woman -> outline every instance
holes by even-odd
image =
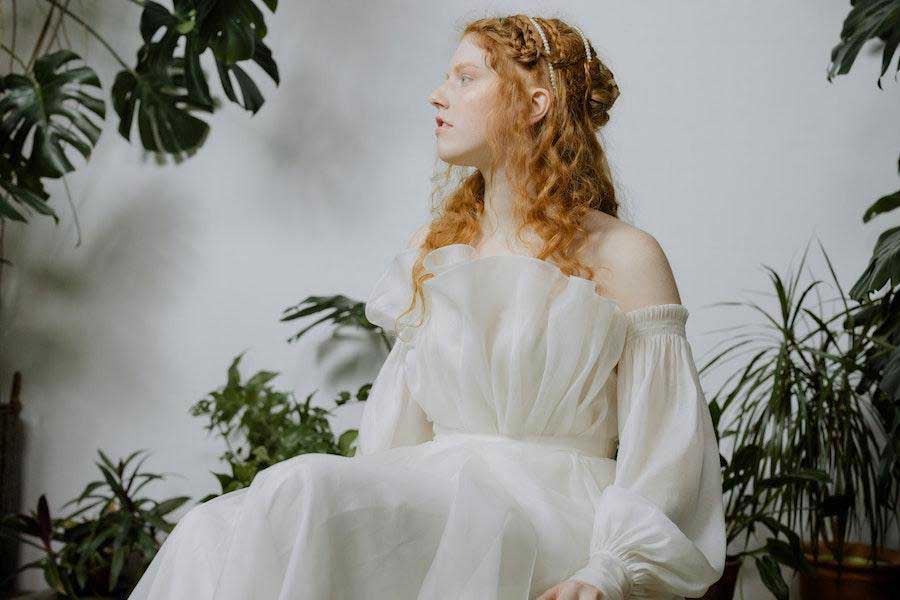
[[[559,20],[517,16],[476,20],[465,28],[445,81],[428,98],[437,110],[437,148],[442,161],[473,169],[447,198],[435,219],[417,231],[380,276],[366,300],[366,317],[398,337],[371,388],[362,419],[355,457],[307,453],[260,471],[250,487],[226,494],[190,510],[170,534],[130,598],[134,599],[397,599],[562,600],[699,597],[720,577],[726,556],[719,451],[685,330],[687,316],[665,255],[652,236],[621,222],[605,154],[596,136],[619,92],[611,75],[579,30]]]

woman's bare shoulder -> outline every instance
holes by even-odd
[[[626,311],[655,304],[675,303],[680,304],[681,300],[670,264],[662,247],[652,234],[600,211],[591,211],[586,225],[589,232],[589,240],[585,247],[585,255],[583,261],[594,269],[595,279],[602,289],[603,295],[612,298]]]

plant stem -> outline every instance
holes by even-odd
[[[55,3],[51,7],[45,18],[37,40],[35,44],[30,58],[27,64],[27,70],[30,70],[35,61],[46,36],[49,26],[52,21],[54,11]]]
[[[51,34],[50,39],[47,45],[48,49],[50,48],[57,39],[58,34],[61,27],[64,21],[65,16],[63,12],[60,12],[60,15],[56,23],[56,26]],[[66,4],[65,8],[67,9],[72,0],[65,0]]]
[[[27,66],[18,55],[4,44],[0,41],[0,48],[9,54],[14,60],[18,62],[23,69],[23,71],[27,71]]]
[[[14,53],[16,46],[18,18],[17,4],[16,0],[12,0],[11,3],[12,8],[11,39],[11,44],[12,52]],[[14,54],[11,54],[9,66],[9,71],[13,72],[13,62]]]
[[[83,27],[101,43],[125,69],[131,71],[131,68],[98,32],[94,29],[80,17],[67,8],[61,6],[57,0],[43,0],[58,8],[70,18],[78,23]]]

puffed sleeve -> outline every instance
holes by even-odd
[[[659,304],[624,313],[628,322],[625,342],[618,366],[616,389],[619,442],[614,482],[602,490],[596,502],[589,562],[571,577],[601,589],[604,600],[621,600],[629,598],[699,598],[721,577],[725,564],[726,543],[722,481],[718,446],[709,410],[685,331],[688,311],[682,304]]]
[[[416,312],[409,313],[399,323],[396,318],[406,309],[412,298],[411,270],[418,253],[418,248],[408,248],[395,256],[375,283],[365,302],[365,314],[367,319],[397,337],[369,390],[358,431],[356,455],[366,455],[398,446],[414,445],[433,439],[433,430],[431,422],[411,393],[407,379],[406,354],[414,349],[403,333],[410,328],[403,325],[406,320],[415,318]]]

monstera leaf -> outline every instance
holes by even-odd
[[[217,58],[216,62],[221,84],[226,94],[231,101],[239,104],[245,109],[255,114],[265,102],[262,95],[253,81],[241,67],[236,64],[227,64]],[[276,83],[280,83],[276,64],[273,60],[271,50],[260,40],[256,40],[252,58]],[[241,90],[243,100],[238,100],[230,80],[230,74],[233,74]]]
[[[49,198],[49,194],[45,191],[39,178],[32,175],[26,162],[21,157],[15,165],[7,156],[0,155],[0,218],[7,218],[18,221],[27,222],[25,217],[10,200],[14,200],[20,204],[28,206],[40,213],[52,217],[58,225],[60,219],[56,213],[46,202]],[[1,258],[0,262],[8,263]]]
[[[42,57],[36,61],[32,77],[16,74],[4,76],[2,87],[3,97],[0,101],[0,115],[4,137],[7,141],[2,148],[12,157],[21,156],[25,140],[30,131],[34,129],[34,138],[31,150],[30,165],[34,173],[42,177],[57,178],[75,169],[64,153],[64,145],[72,146],[87,159],[101,132],[101,128],[86,117],[88,110],[102,119],[106,117],[104,100],[88,95],[83,88],[90,86],[101,88],[100,80],[90,67],[84,66],[62,70],[63,65],[80,58],[76,53],[64,49]],[[66,101],[73,101],[75,106],[66,105]]]
[[[218,60],[228,65],[253,58],[255,53],[255,43],[266,36],[267,30],[263,15],[252,0],[197,0],[197,15],[200,23],[199,34],[202,49],[208,47],[212,49]],[[277,0],[266,0],[266,4],[273,13],[277,7]]]
[[[213,112],[214,105],[206,78],[199,59],[208,50],[212,50],[223,89],[230,100],[255,114],[265,101],[251,77],[236,63],[247,60],[255,61],[277,84],[281,82],[270,49],[261,41],[267,32],[263,16],[252,0],[174,0],[172,12],[158,2],[146,0],[139,28],[145,44],[139,49],[137,68],[119,72],[113,88],[114,106],[120,118],[119,132],[128,140],[136,116],[142,144],[148,150],[175,154],[193,151],[203,143],[209,128],[205,122],[193,115],[191,111]],[[238,98],[231,80],[233,74],[243,97]],[[274,11],[278,0],[265,0],[267,6]],[[176,55],[183,37],[183,56]]]
[[[278,85],[280,81],[277,66],[272,58],[271,50],[262,42],[267,30],[263,16],[252,0],[203,0],[198,3],[198,12],[201,25],[199,31],[199,48],[209,47],[214,54],[221,84],[229,99],[255,114],[263,104],[264,100],[255,83],[237,63],[246,60],[254,60]],[[241,100],[236,96],[231,80],[232,74],[241,90]],[[274,12],[277,7],[277,0],[265,0],[265,4]]]
[[[228,99],[254,114],[264,105],[264,97],[244,66],[247,61],[255,62],[276,84],[280,84],[278,68],[267,45],[263,41],[268,29],[259,6],[265,5],[274,13],[278,0],[173,0],[171,11],[155,0],[144,0],[139,29],[143,43],[137,52],[135,68],[124,68],[116,77],[111,92],[113,106],[119,118],[118,132],[129,142],[135,123],[144,149],[174,155],[191,154],[203,144],[210,127],[195,112],[212,113],[219,103],[212,96],[199,58],[210,50],[224,92]],[[65,151],[73,148],[88,160],[100,134],[107,110],[104,101],[86,92],[88,86],[102,87],[96,73],[87,66],[68,68],[69,63],[81,57],[67,49],[38,58],[32,71],[0,77],[0,219],[26,221],[25,207],[60,220],[47,202],[49,198],[41,178],[58,178],[75,169]],[[88,118],[88,112],[100,117],[99,124]],[[29,150],[25,151],[26,139],[32,140]]]
[[[895,227],[885,231],[879,236],[869,263],[865,271],[851,289],[849,295],[853,298],[860,301],[867,297],[869,293],[876,292],[889,282],[891,287],[900,285],[900,227]],[[868,208],[863,217],[863,221],[867,222],[878,215],[887,213],[900,207],[900,191],[898,191],[880,198]]]
[[[272,57],[271,51],[263,42],[267,29],[263,15],[252,0],[199,0],[197,4],[197,20],[199,24],[194,52],[201,53],[208,48],[212,50],[222,87],[229,99],[255,114],[264,103],[263,96],[249,75],[237,64],[242,61],[252,60],[279,85],[280,79],[277,66]],[[273,13],[277,8],[277,0],[263,0]],[[241,90],[241,100],[236,95],[231,80],[232,76]]]
[[[0,215],[25,222],[24,217],[12,202],[31,207],[38,212],[56,217],[55,212],[46,204],[47,196],[40,182],[40,177],[57,178],[75,169],[64,151],[72,147],[88,160],[102,129],[87,116],[91,112],[102,121],[106,113],[104,101],[89,94],[87,87],[101,88],[100,80],[92,69],[86,66],[66,67],[70,62],[81,59],[76,53],[65,49],[38,58],[30,76],[12,73],[0,78],[0,188]],[[27,155],[24,146],[32,131],[32,143]]]
[[[841,41],[831,51],[831,64],[826,78],[831,82],[836,75],[845,74],[849,72],[859,52],[868,40],[877,37],[883,42],[881,72],[876,85],[882,90],[881,80],[889,68],[900,41],[900,0],[852,0],[853,8],[845,19],[840,35]],[[900,73],[900,63],[896,69]]]
[[[189,153],[197,149],[206,138],[209,128],[207,123],[191,114],[189,110],[201,110],[212,113],[212,106],[195,100],[186,90],[186,80],[184,72],[184,59],[176,58],[168,65],[158,66],[154,63],[146,63],[155,70],[123,70],[117,76],[113,86],[113,105],[120,118],[119,133],[126,139],[130,140],[130,133],[136,115],[141,142],[145,149],[156,152],[174,154]]]

